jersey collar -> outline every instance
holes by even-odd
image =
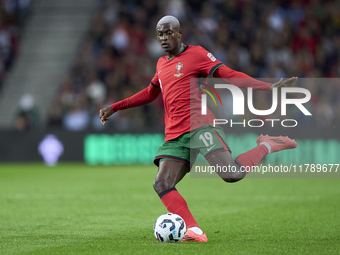
[[[170,60],[177,56],[186,51],[186,50],[189,46],[190,45],[186,45],[183,50],[184,51],[182,51],[170,58],[167,56],[167,60]]]

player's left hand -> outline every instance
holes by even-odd
[[[101,123],[105,126],[106,122],[107,121],[109,116],[110,116],[114,113],[113,109],[109,106],[109,107],[104,108],[99,111],[99,115]]]
[[[284,81],[282,77],[278,82],[273,83],[270,88],[270,89],[284,87],[289,87],[294,86],[295,83],[298,78],[299,77],[293,77],[285,80]]]

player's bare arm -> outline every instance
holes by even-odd
[[[105,108],[102,108],[99,113],[100,120],[103,125],[105,126],[106,122],[110,116],[114,113],[113,109],[109,106]]]
[[[290,78],[285,80],[284,81],[282,77],[278,82],[273,83],[271,87],[270,86],[271,91],[273,88],[288,87],[294,86],[298,78],[299,77],[294,77]]]

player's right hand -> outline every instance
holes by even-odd
[[[294,77],[290,78],[285,80],[284,81],[282,77],[278,82],[273,83],[270,88],[272,90],[273,88],[288,87],[294,86],[296,81],[297,81],[298,77]]]
[[[106,122],[110,116],[114,113],[113,109],[109,106],[105,108],[104,108],[99,111],[99,115],[101,123],[105,126]]]

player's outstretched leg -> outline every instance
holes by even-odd
[[[257,165],[264,156],[270,153],[277,152],[283,150],[289,149],[293,149],[297,147],[297,143],[292,139],[285,137],[281,136],[277,137],[265,135],[260,135],[257,139],[258,146],[251,150],[239,155],[235,160],[237,164],[242,166],[245,171],[245,174],[249,173],[253,167]],[[265,151],[264,149],[265,146]]]
[[[233,160],[229,151],[225,151],[217,153],[213,155],[207,159],[209,163],[217,169],[217,166],[229,166],[229,171],[224,172],[220,172],[216,171],[223,180],[227,182],[236,182],[244,178],[247,173],[251,171],[252,167],[256,166],[261,160],[267,154],[287,149],[292,149],[297,147],[297,144],[294,140],[287,137],[279,136],[280,137],[264,136],[262,135],[258,137],[257,142],[258,146],[246,152],[239,155]]]
[[[190,211],[187,204],[185,200],[179,193],[174,186],[189,172],[189,167],[184,163],[176,161],[169,160],[165,160],[160,163],[158,172],[157,176],[153,186],[155,190],[161,199],[162,202],[170,213],[174,213],[180,215],[184,220],[188,229],[182,241],[207,242],[207,238],[205,234],[200,228]]]

